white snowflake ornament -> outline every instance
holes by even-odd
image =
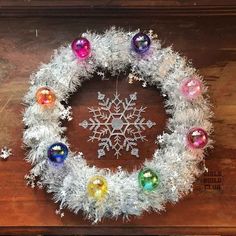
[[[88,141],[92,141],[96,140],[99,142],[98,157],[99,158],[106,155],[106,151],[114,150],[117,158],[121,155],[121,151],[124,150],[128,152],[130,151],[131,155],[139,157],[139,150],[137,147],[137,141],[147,141],[146,137],[143,135],[143,131],[147,128],[152,128],[156,123],[150,120],[145,121],[141,114],[145,112],[146,107],[142,107],[138,108],[135,107],[137,98],[137,93],[130,94],[129,97],[121,101],[120,96],[116,91],[113,98],[107,98],[104,93],[98,92],[98,104],[101,106],[96,108],[93,107],[89,107],[89,112],[93,114],[93,117],[83,121],[79,125],[86,129],[87,128],[93,132]]]
[[[61,114],[61,119],[64,120],[72,121],[70,120],[74,119],[72,117],[72,108],[73,107],[69,106],[68,107],[63,110],[62,109],[60,116]]]

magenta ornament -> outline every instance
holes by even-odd
[[[196,77],[191,77],[184,80],[181,86],[181,91],[183,95],[186,99],[191,100],[195,99],[201,95],[202,93],[202,82]]]
[[[191,128],[187,135],[187,139],[189,147],[195,149],[201,149],[205,147],[208,142],[208,135],[206,131],[204,129],[200,128]]]
[[[83,37],[78,37],[80,38],[77,38],[72,42],[71,47],[73,52],[77,58],[81,59],[85,59],[89,57],[91,52],[91,48],[90,43],[87,39]]]

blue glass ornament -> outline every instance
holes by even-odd
[[[142,54],[149,50],[151,43],[151,41],[148,35],[145,34],[140,32],[141,33],[137,33],[132,39],[132,46],[135,51],[136,52],[140,54]]]
[[[68,155],[68,149],[66,145],[62,143],[58,142],[53,144],[48,148],[48,157],[50,161],[56,164],[62,164],[67,157]]]

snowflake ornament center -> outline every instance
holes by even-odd
[[[111,125],[114,130],[118,130],[122,129],[122,128],[124,124],[125,123],[121,120],[123,119],[117,118],[113,118],[111,124]]]
[[[99,142],[98,157],[99,158],[106,155],[106,151],[114,150],[115,154],[117,158],[121,155],[121,151],[124,150],[128,152],[130,151],[131,155],[139,157],[139,150],[137,147],[137,141],[143,141],[141,142],[147,141],[146,136],[144,136],[143,132],[146,128],[152,128],[156,123],[149,120],[145,121],[141,114],[145,112],[146,107],[137,108],[135,102],[137,99],[137,93],[130,94],[129,97],[123,100],[119,98],[121,96],[116,92],[113,96],[113,98],[108,98],[100,92],[98,92],[98,103],[99,107],[95,108],[90,106],[88,109],[92,116],[89,120],[85,120],[79,124],[81,126],[86,129],[87,128],[92,131],[92,135],[90,135],[88,141],[93,141],[95,140]]]

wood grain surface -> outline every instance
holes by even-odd
[[[183,16],[218,15],[236,15],[236,4],[235,0],[108,0],[65,0],[0,0],[0,16],[5,17],[13,16],[18,17],[25,17],[48,16],[53,17],[57,16],[70,17],[74,16],[85,17],[106,17],[110,16],[115,17],[119,17],[123,16],[128,17],[160,16],[160,15],[171,16],[179,15]]]
[[[39,18],[0,18],[0,27],[0,147],[6,145],[12,148],[14,155],[6,161],[0,160],[0,234],[30,234],[34,233],[51,234],[99,234],[103,235],[144,234],[236,234],[236,83],[236,17],[156,17],[146,18]],[[107,219],[97,225],[93,225],[88,221],[83,220],[82,213],[77,216],[65,210],[65,217],[61,218],[55,215],[56,205],[51,200],[51,196],[42,190],[27,188],[23,177],[31,167],[24,160],[25,152],[22,148],[22,134],[24,127],[22,123],[22,113],[24,108],[22,104],[22,98],[29,86],[28,82],[30,74],[35,71],[42,62],[47,64],[54,49],[69,41],[87,29],[92,29],[100,32],[111,25],[121,26],[128,30],[139,28],[143,30],[154,29],[162,40],[164,47],[173,44],[174,49],[190,59],[194,65],[205,78],[209,88],[209,94],[214,105],[215,149],[209,152],[205,163],[210,171],[196,183],[193,192],[175,205],[168,204],[166,212],[161,214],[151,213],[145,213],[140,217],[131,217],[129,222],[124,222],[121,217],[117,221]],[[150,142],[144,144],[142,156],[138,162],[132,157],[124,155],[118,160],[114,159],[111,154],[102,160],[96,159],[96,143],[88,144],[86,140],[88,133],[77,124],[87,117],[87,106],[96,105],[96,94],[98,90],[111,94],[114,90],[114,81],[104,81],[96,82],[98,78],[94,77],[91,81],[86,83],[71,99],[74,115],[74,120],[68,124],[67,134],[74,150],[83,150],[87,157],[89,163],[102,167],[114,167],[121,165],[128,169],[140,164],[147,157],[156,149],[154,133],[162,133],[165,127],[166,117],[163,105],[163,101],[158,92],[152,88],[142,88],[140,84],[128,84],[126,80],[127,75],[123,74],[119,78],[120,91],[122,96],[126,96],[132,91],[137,91],[140,95],[140,102],[145,104],[148,108],[145,117],[150,118],[158,124],[148,132]]]

